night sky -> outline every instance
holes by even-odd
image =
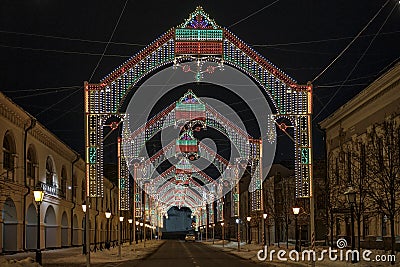
[[[128,1],[124,10],[125,1],[98,1],[0,0],[0,90],[35,117],[62,140],[82,155],[84,150],[83,117],[83,81],[96,83],[137,52],[172,27],[182,23],[199,4],[219,25],[227,28],[282,70],[301,84],[311,81],[346,47],[384,5],[383,9],[350,47],[314,84],[314,126],[363,89],[400,58],[400,6],[398,1],[369,1],[361,0],[313,1],[309,0],[297,1],[280,0],[276,1],[169,1]],[[314,127],[314,139],[317,157],[322,153],[322,134]],[[282,147],[276,154],[283,160],[287,157]],[[106,46],[113,32],[111,43]]]

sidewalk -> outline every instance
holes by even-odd
[[[135,252],[133,251],[134,247],[134,244],[124,243],[121,248],[121,258],[118,257],[118,246],[113,247],[109,250],[105,249],[90,253],[91,264],[101,265],[113,262],[121,262],[129,260],[136,260],[145,258],[158,249],[166,241],[160,240],[146,240],[146,247],[144,247],[144,242],[135,243]],[[82,254],[82,247],[74,247],[69,248],[50,250],[46,250],[42,252],[42,256],[43,266],[84,266],[86,261],[86,256]],[[35,252],[25,252],[11,255],[0,256],[0,267],[17,267],[21,266],[28,267],[36,267],[40,265],[31,262],[35,259]]]
[[[268,253],[275,249],[272,262],[269,257],[264,261],[260,261],[257,256],[259,250],[264,249],[263,245],[257,244],[247,244],[242,241],[239,252],[237,249],[237,242],[232,242],[224,241],[224,247],[222,247],[222,240],[215,240],[213,245],[212,239],[211,241],[203,241],[203,243],[246,260],[250,260],[265,266],[277,267],[286,266],[295,266],[302,267],[311,266],[311,262],[306,261],[301,261],[301,252],[300,255],[300,261],[296,262],[290,260],[288,254],[289,251],[294,249],[294,247],[289,245],[289,249],[286,249],[286,245],[280,245],[280,247],[271,244],[268,248]],[[383,262],[369,261],[371,262],[361,261],[354,264],[349,261],[347,262],[344,260],[331,261],[326,254],[324,260],[315,262],[315,266],[320,267],[344,267],[348,266],[357,267],[386,267],[391,266],[400,267],[400,253],[397,253],[396,258],[396,264],[392,265],[388,262]],[[283,250],[287,252],[283,257],[288,258],[288,261],[278,261],[277,256],[279,250]],[[388,255],[389,252],[372,250],[372,254],[368,257],[374,259],[376,255]],[[318,258],[323,248],[316,248]],[[342,257],[345,258],[345,252]]]

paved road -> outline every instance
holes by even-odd
[[[199,242],[190,243],[186,243],[182,241],[171,241],[166,242],[158,251],[146,259],[137,261],[120,263],[113,266],[124,267],[165,267],[169,266],[176,267],[222,267],[226,266],[231,267],[254,267],[260,265],[240,259],[239,258],[214,249]]]

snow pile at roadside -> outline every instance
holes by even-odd
[[[0,257],[0,266],[3,267],[38,267],[42,266],[40,265],[33,260],[33,259],[29,257],[21,260],[7,260],[6,258],[2,257]]]

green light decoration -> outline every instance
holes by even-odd
[[[90,147],[89,150],[89,163],[91,164],[95,164],[96,162],[96,153],[97,149],[94,147]]]
[[[304,164],[309,164],[309,149],[307,148],[302,148],[301,151],[301,163]]]

